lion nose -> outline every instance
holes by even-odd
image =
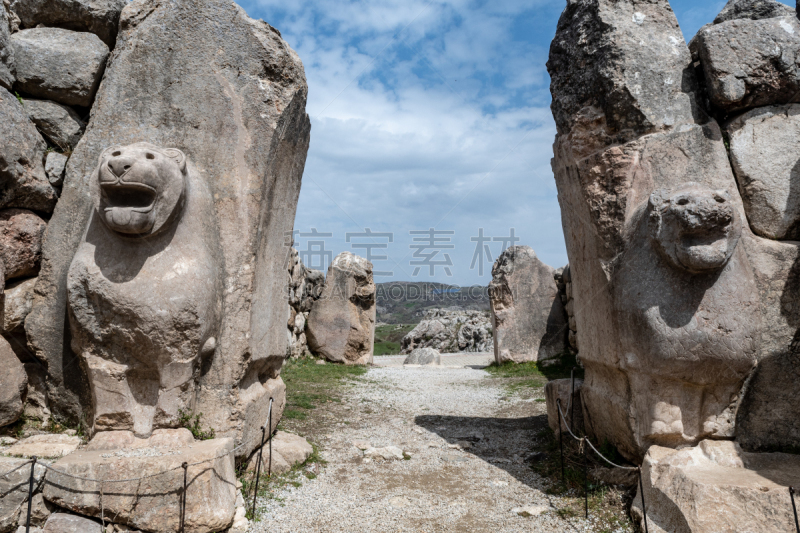
[[[134,162],[132,158],[126,157],[113,157],[108,161],[108,165],[115,176],[119,177],[121,176],[130,169]]]

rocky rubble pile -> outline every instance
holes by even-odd
[[[289,317],[287,322],[289,351],[288,356],[293,357],[300,357],[310,353],[305,330],[313,303],[321,296],[325,278],[322,272],[305,267],[297,251],[292,247],[289,252],[288,263],[289,280],[288,286]]]
[[[488,311],[467,311],[456,309],[432,309],[427,311],[419,324],[402,339],[402,354],[411,354],[416,348],[432,348],[442,353],[477,352],[488,352],[492,350],[492,328]]]

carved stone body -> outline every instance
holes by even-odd
[[[210,194],[180,151],[139,143],[123,147],[112,147],[103,152],[94,175],[96,204],[94,215],[68,272],[69,314],[73,349],[84,363],[91,383],[94,431],[131,430],[139,437],[148,437],[154,428],[176,427],[180,410],[194,410],[196,383],[203,363],[214,354],[221,303],[220,276],[213,212]]]

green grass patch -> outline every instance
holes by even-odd
[[[381,355],[396,355],[400,354],[401,348],[401,344],[396,342],[376,342],[374,346],[374,355],[380,356]]]
[[[286,385],[287,404],[283,416],[287,420],[305,420],[309,411],[330,403],[341,401],[335,391],[340,382],[346,378],[361,376],[367,371],[366,367],[360,366],[350,366],[335,364],[317,364],[317,360],[311,357],[288,360],[281,371],[281,376]]]
[[[374,355],[399,355],[402,348],[401,342],[404,336],[416,327],[416,324],[386,324],[376,327],[375,336]]]

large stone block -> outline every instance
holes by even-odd
[[[132,239],[129,247],[114,244],[122,255],[139,263],[114,264],[102,275],[120,281],[120,294],[153,302],[157,296],[150,292],[138,296],[122,285],[139,283],[136,269],[189,279],[182,271],[199,272],[195,263],[156,268],[155,261],[170,254],[162,246],[188,247],[169,234],[178,232],[195,244],[214,251],[216,302],[211,306],[218,319],[210,335],[215,337],[213,356],[191,353],[193,361],[202,361],[196,380],[193,409],[218,436],[229,436],[248,445],[241,455],[247,455],[257,443],[246,434],[252,426],[258,437],[267,417],[270,396],[274,398],[274,421],[279,420],[284,401],[280,369],[287,350],[286,260],[290,249],[283,237],[291,232],[310,133],[310,123],[304,110],[307,88],[301,60],[268,24],[250,19],[240,7],[224,0],[191,0],[174,4],[148,0],[136,0],[123,8],[114,56],[95,99],[91,122],[68,163],[62,194],[45,236],[42,265],[32,312],[25,321],[29,342],[37,357],[48,363],[50,408],[57,414],[91,419],[90,380],[65,341],[68,271],[77,254],[82,269],[91,265],[84,234],[110,231],[95,207],[97,175],[92,175],[103,153],[144,140],[158,147],[180,149],[197,171],[187,184],[205,187],[212,203],[205,208],[212,218],[203,225],[189,219],[176,221],[153,238],[161,244],[147,257],[142,243]],[[206,346],[209,337],[196,330],[186,331],[187,344],[173,347],[176,353]],[[186,235],[189,227],[216,228],[211,235]],[[127,225],[126,209],[115,212],[111,224]],[[73,287],[80,289],[85,275],[74,270]],[[155,428],[172,425],[172,416],[156,422]],[[168,317],[182,323],[193,320],[184,315]],[[126,318],[135,335],[145,334]],[[165,321],[148,321],[141,323],[149,328]],[[113,256],[101,254],[100,261],[112,261]],[[80,342],[81,351],[92,343]],[[208,280],[197,281],[206,288]]]
[[[785,454],[755,454],[742,452],[735,443],[728,441],[703,441],[696,447],[677,450],[654,446],[648,451],[642,466],[642,472],[648,528],[651,533],[702,533],[737,532],[781,533],[792,530],[795,524],[788,487],[800,484],[800,456]],[[642,527],[641,494],[640,490],[633,502],[632,513]]]
[[[13,423],[22,415],[27,391],[27,377],[24,367],[5,338],[0,335],[0,367],[3,373],[3,378],[0,384],[0,427]]]
[[[758,20],[762,19],[786,16],[793,16],[797,13],[787,5],[775,0],[730,0],[714,20],[714,24],[719,24],[728,20],[741,19],[745,19]]]
[[[6,285],[4,298],[0,299],[0,331],[7,334],[16,333],[20,333],[24,334],[24,321],[31,309],[33,298],[33,291],[36,280],[35,277],[10,283]]]
[[[85,128],[85,124],[77,113],[71,108],[46,100],[25,99],[24,104],[25,110],[31,120],[43,135],[62,150],[73,150],[82,136]]]
[[[6,454],[28,458],[36,457],[41,458],[57,458],[65,456],[76,450],[82,443],[82,439],[77,436],[72,436],[64,434],[55,434],[43,433],[24,438],[6,450]]]
[[[33,212],[21,209],[6,209],[0,211],[0,258],[5,266],[5,280],[36,275],[40,266],[42,247],[42,239],[46,226],[46,222]]]
[[[738,117],[726,126],[730,141],[730,154],[750,226],[756,234],[772,239],[800,240],[800,104],[791,104],[783,106],[772,106],[754,109]]]
[[[727,113],[752,107],[800,101],[800,66],[795,62],[800,49],[800,23],[795,15],[790,14],[786,16],[758,20],[736,19],[718,24],[704,26],[691,43],[693,55],[700,60],[711,103]]]
[[[548,425],[554,433],[558,434],[559,430],[567,433],[569,429],[576,435],[584,433],[585,427],[581,397],[581,390],[584,380],[575,378],[573,385],[573,379],[561,379],[549,381],[545,387],[545,395],[547,410]],[[559,413],[559,403],[561,411]]]
[[[372,271],[373,265],[368,261],[349,252],[343,252],[336,257],[329,267],[322,295],[313,305],[308,319],[307,334],[309,346],[314,353],[322,356],[330,361],[351,364],[370,364],[373,359],[375,320],[376,315],[375,298],[376,291]]]
[[[28,495],[31,467],[27,459],[0,457],[0,495],[0,533],[7,533],[15,530],[18,517],[28,499]],[[38,490],[45,475],[45,467],[38,463],[34,468],[34,487]]]
[[[87,516],[100,517],[101,513],[109,520],[147,532],[178,531],[180,522],[179,506],[183,492],[184,474],[183,463],[187,463],[186,517],[186,530],[199,533],[227,530],[233,521],[236,498],[236,479],[234,467],[233,440],[227,438],[193,442],[188,430],[164,430],[155,432],[148,442],[136,439],[97,436],[104,442],[91,444],[87,450],[79,450],[55,462],[52,470],[48,472],[43,492],[45,499],[59,506]],[[66,474],[83,478],[114,480],[137,479],[106,484],[102,498],[96,482],[77,479]]]
[[[43,533],[103,533],[104,530],[102,524],[81,516],[64,513],[54,513],[47,521],[42,529]]]
[[[16,68],[15,64],[14,51],[10,41],[9,20],[9,16],[4,4],[0,1],[0,86],[11,91],[15,78],[15,74]]]
[[[44,170],[44,153],[46,149],[46,143],[29,119],[22,105],[17,98],[5,89],[0,86],[0,138],[4,139],[0,147],[0,200],[0,208],[11,207],[31,209],[48,213],[52,211],[58,199],[56,191],[49,182]]]
[[[31,95],[69,105],[90,106],[104,71],[109,52],[108,47],[96,36],[90,33],[78,32],[57,28],[35,28],[21,31],[12,35],[11,39],[17,64],[15,87]]]
[[[555,270],[539,260],[532,249],[526,246],[512,246],[499,256],[492,269],[493,280],[488,287],[492,313],[494,352],[496,363],[538,361],[554,358],[567,349],[568,320],[554,277]]]
[[[694,116],[700,114],[694,103],[695,81],[691,67],[692,61],[676,18],[667,0],[573,0],[568,3],[560,18],[547,65],[551,76],[552,108],[559,134],[570,138],[575,151],[587,155],[610,145],[631,140],[642,134],[666,129],[684,123],[694,123]]]
[[[91,32],[98,36],[109,48],[113,48],[117,33],[120,14],[126,4],[126,0],[11,0],[10,5],[12,11],[19,17],[22,28],[34,28],[41,24],[48,27],[58,27],[81,32]]]

